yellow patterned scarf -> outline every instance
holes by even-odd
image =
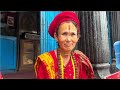
[[[55,70],[54,61],[50,53],[48,52],[45,53],[40,55],[39,55],[36,61],[35,66],[35,71],[37,76],[37,69],[39,68],[39,64],[41,60],[44,64],[48,75],[49,79],[55,79]],[[62,71],[62,79],[64,79],[64,73],[63,62],[61,54],[60,57],[61,67],[60,67]],[[75,68],[72,56],[71,58],[72,64],[73,65],[74,75],[74,80],[75,78]]]
[[[40,57],[39,55],[35,64],[35,72],[38,72],[37,71],[37,65],[39,68],[39,63],[38,65],[40,59],[45,65],[48,75],[50,79],[55,79],[55,72],[54,61],[50,53],[49,52],[45,52],[47,53],[41,54]],[[36,74],[37,74],[38,73],[36,73]]]

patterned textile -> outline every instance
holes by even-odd
[[[49,51],[51,52],[47,52],[39,56],[38,57],[36,61],[35,66],[36,77],[39,79],[59,79],[58,76],[58,61],[57,59],[54,51]],[[77,68],[79,73],[78,75],[78,79],[92,79],[94,78],[94,74],[92,66],[88,58],[81,52],[77,53],[74,53],[76,59],[75,59],[77,63]],[[65,67],[64,68],[64,79],[74,79],[74,71],[73,67],[74,65],[72,64],[72,60],[69,60],[69,61]]]

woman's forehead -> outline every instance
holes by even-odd
[[[60,24],[59,29],[62,30],[66,30],[64,29],[71,30],[71,29],[76,30],[77,29],[75,25],[71,22],[70,21],[68,22],[64,22]]]
[[[65,21],[63,22],[59,25],[59,26],[66,23],[69,24],[74,24],[72,25],[76,26],[75,23],[76,22],[70,21]]]

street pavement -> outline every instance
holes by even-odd
[[[4,74],[2,74],[4,80],[5,79],[36,79],[36,76],[34,71],[15,71],[17,72],[12,72]]]

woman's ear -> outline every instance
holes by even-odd
[[[56,33],[54,33],[54,37],[56,41],[57,42],[58,42],[58,38]]]
[[[79,33],[77,37],[79,41],[80,38],[81,36]]]

